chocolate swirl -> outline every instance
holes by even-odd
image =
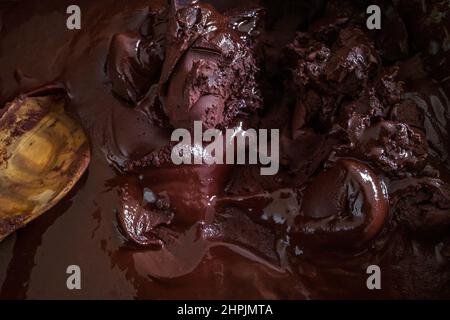
[[[383,181],[365,164],[351,160],[339,160],[330,168],[315,178],[305,191],[300,215],[296,221],[296,232],[300,235],[299,239],[300,243],[305,241],[313,245],[332,247],[358,247],[375,237],[381,230],[386,220],[388,213],[388,199]]]

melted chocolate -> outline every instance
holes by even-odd
[[[87,173],[62,202],[0,244],[0,298],[201,298],[450,298],[450,123],[448,44],[442,30],[449,27],[449,8],[445,1],[433,1],[424,8],[421,1],[377,1],[382,7],[385,24],[380,32],[366,30],[362,1],[284,1],[279,5],[271,1],[213,1],[202,3],[131,0],[125,5],[112,0],[76,1],[82,11],[82,30],[66,30],[66,9],[74,1],[3,1],[0,5],[0,103],[49,84],[65,88],[68,98],[67,110],[79,120],[90,137],[93,158]],[[193,120],[203,120],[207,127],[226,128],[241,125],[256,128],[279,128],[281,133],[281,169],[276,176],[260,176],[257,165],[173,166],[170,161],[170,134],[175,127],[190,128]],[[366,266],[378,264],[382,271],[382,291],[366,289]],[[66,267],[76,264],[82,269],[82,290],[69,291],[66,287]]]

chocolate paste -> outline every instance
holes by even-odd
[[[450,9],[448,1],[375,1],[382,9],[382,30],[367,29],[366,1],[209,1],[201,2],[128,0],[76,1],[82,12],[81,30],[66,29],[66,8],[75,1],[38,1],[1,1],[0,6],[0,98],[2,105],[22,93],[50,84],[63,86],[67,94],[67,111],[77,118],[91,138],[92,160],[87,173],[62,202],[0,244],[0,298],[24,298],[227,299],[450,298],[450,103],[450,49]],[[261,176],[258,165],[172,165],[170,134],[176,127],[191,130],[195,120],[203,121],[204,127],[224,129],[237,127],[280,130],[280,170],[275,176]],[[67,266],[79,265],[82,271],[82,290],[66,290]],[[382,290],[367,290],[367,268],[371,265],[380,266]]]

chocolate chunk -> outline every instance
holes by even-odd
[[[386,172],[394,174],[402,174],[402,171],[407,170],[411,172],[415,172],[419,171],[424,167],[427,156],[427,143],[424,134],[419,130],[410,127],[406,124],[387,121],[382,121],[362,130],[356,141],[354,141],[355,146],[362,156],[374,162]]]
[[[170,22],[168,37],[169,45],[160,83],[163,106],[172,126],[176,128],[191,128],[195,120],[201,120],[207,128],[223,127],[235,120],[237,116],[252,112],[259,108],[261,103],[258,86],[256,82],[257,64],[253,53],[240,36],[240,32],[233,27],[235,16],[226,16],[222,15],[209,6],[190,5],[177,10]]]
[[[296,231],[299,235],[298,240],[301,245],[303,241],[313,246],[338,247],[358,247],[375,237],[383,227],[388,214],[388,199],[383,181],[365,164],[351,160],[340,160],[313,180],[304,193],[301,213],[296,222]]]
[[[402,122],[410,126],[423,130],[425,118],[423,110],[421,110],[413,100],[404,100],[394,107],[391,112],[391,119],[395,121]]]
[[[407,181],[400,181],[396,183],[396,189],[393,193],[393,197],[395,217],[401,225],[405,226],[413,233],[421,238],[436,239],[450,231],[450,186],[437,179],[422,179],[407,183]]]

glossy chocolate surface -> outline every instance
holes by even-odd
[[[450,298],[450,88],[449,51],[450,9],[447,1],[389,1],[376,1],[383,10],[382,29],[370,31],[366,28],[365,1],[253,1],[215,0],[200,3],[133,0],[76,1],[82,11],[82,29],[70,31],[66,29],[66,8],[75,1],[2,1],[0,5],[0,105],[19,95],[49,84],[60,84],[67,92],[67,110],[78,119],[91,139],[92,160],[87,173],[65,199],[48,212],[0,243],[0,298],[57,298],[192,299],[243,298],[293,299],[366,298]],[[222,129],[237,127],[280,129],[281,170],[274,176],[261,176],[257,165],[197,165],[174,166],[170,161],[170,134],[174,128],[190,128],[193,120],[202,120],[206,126]],[[67,265],[80,265],[82,272],[82,290],[66,290]],[[377,264],[382,269],[382,290],[367,290],[367,266]]]

